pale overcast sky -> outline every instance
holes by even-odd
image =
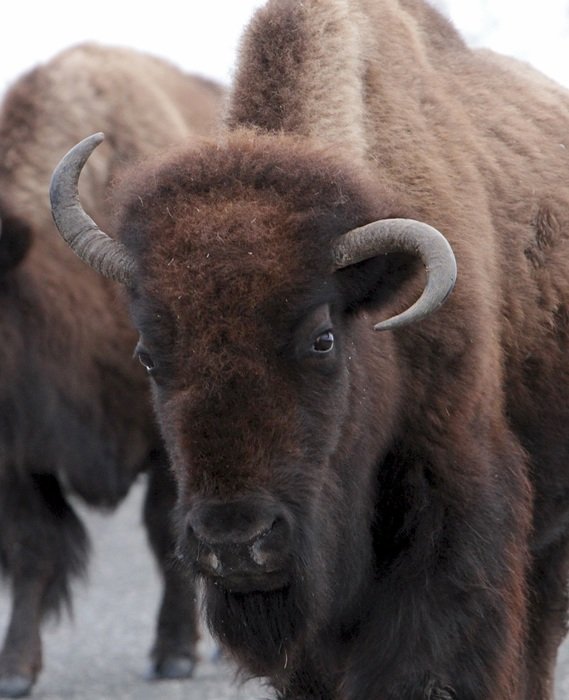
[[[255,9],[264,4],[264,0],[162,0],[156,2],[134,2],[123,0],[100,0],[89,4],[76,0],[19,0],[1,3],[0,20],[3,31],[0,66],[0,92],[24,71],[70,45],[87,39],[139,48],[168,58],[185,69],[229,82],[239,36]],[[470,42],[486,46],[528,60],[544,72],[569,86],[569,0],[433,0],[439,7],[443,8]]]

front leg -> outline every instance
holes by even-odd
[[[501,593],[492,601],[485,595],[478,596],[466,588],[456,592],[454,597],[447,586],[438,586],[436,581],[429,581],[432,590],[419,592],[411,589],[420,584],[416,581],[407,584],[407,592],[401,580],[397,586],[399,606],[391,595],[388,604],[379,606],[374,619],[366,627],[366,632],[353,648],[343,684],[342,700],[522,700],[526,669],[523,660],[524,611]]]
[[[45,576],[34,572],[28,581],[17,572],[13,572],[12,577],[13,585],[11,614],[2,649],[0,653],[0,698],[24,697],[29,694],[42,666],[42,650],[40,634],[40,627],[42,619],[42,602],[48,582]]]
[[[30,693],[42,667],[42,653],[40,627],[46,615],[60,610],[63,605],[70,602],[70,579],[75,575],[81,574],[86,562],[88,547],[87,536],[81,523],[67,502],[56,478],[50,475],[19,475],[15,469],[13,475],[0,481],[0,562],[12,587],[12,610],[0,657],[0,698],[24,697]]]
[[[477,436],[470,454],[468,440],[463,437],[460,457],[450,448],[443,454],[429,456],[429,449],[412,451],[427,457],[423,463],[407,459],[403,452],[394,456],[379,491],[375,537],[376,577],[361,599],[371,601],[363,615],[359,634],[351,650],[343,685],[343,700],[420,700],[456,698],[460,700],[522,700],[527,672],[524,656],[526,647],[528,542],[531,510],[522,453],[513,440],[504,440],[500,446],[486,444],[482,455],[493,463],[480,463],[481,434]]]
[[[147,676],[149,680],[188,678],[192,676],[197,659],[197,645],[199,638],[199,628],[197,594],[194,582],[176,566],[174,534],[172,524],[172,511],[176,500],[175,487],[165,456],[161,453],[153,455],[148,473],[148,482],[144,508],[144,519],[149,541],[161,573],[163,585],[163,590],[156,628],[156,637],[151,653],[151,661]]]

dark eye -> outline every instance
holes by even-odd
[[[145,368],[150,374],[155,367],[154,361],[148,352],[139,344],[135,350],[135,354],[138,358],[140,362]]]
[[[148,353],[144,352],[138,352],[138,358],[141,363],[146,369],[150,373],[154,368],[154,363],[152,359]]]
[[[313,344],[313,351],[317,353],[326,353],[330,352],[333,348],[334,344],[334,336],[331,330],[328,330],[317,337]]]

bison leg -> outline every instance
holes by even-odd
[[[28,695],[35,680],[41,668],[41,641],[39,632],[41,620],[41,602],[43,595],[44,582],[40,579],[27,582],[15,576],[13,582],[12,612],[0,658],[0,697],[20,697]]]
[[[171,679],[191,677],[197,658],[197,642],[199,638],[196,608],[196,594],[193,581],[183,574],[176,565],[174,538],[171,517],[176,497],[174,483],[164,458],[154,457],[148,476],[148,485],[144,509],[144,518],[150,543],[161,572],[164,586],[157,622],[156,639],[151,652],[151,662],[147,677],[151,679]]]
[[[531,525],[530,492],[527,481],[525,455],[514,438],[501,425],[499,430],[461,435],[441,449],[434,443],[415,441],[416,454],[394,454],[390,473],[383,469],[377,512],[379,525],[374,547],[383,568],[367,595],[371,604],[352,650],[343,684],[345,700],[421,700],[451,698],[462,700],[521,700],[525,695],[527,669],[524,657],[528,606],[527,580],[528,566],[527,544]],[[390,538],[390,523],[395,523],[394,534]],[[545,700],[541,696],[531,695],[532,700]],[[484,462],[479,458],[484,445]],[[455,475],[464,480],[459,486]]]
[[[528,655],[528,688],[526,694],[527,700],[549,700],[553,698],[555,666],[558,648],[567,632],[567,621],[568,599],[567,582],[569,578],[569,547],[564,541],[550,547],[534,559],[530,579],[530,609]]]
[[[62,605],[70,602],[69,577],[83,572],[88,546],[87,537],[82,525],[66,501],[56,478],[49,475],[35,475],[1,480],[0,485],[0,563],[12,586],[12,610],[0,658],[0,697],[22,697],[29,693],[42,667],[40,625],[46,614],[59,611]]]

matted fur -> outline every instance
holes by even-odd
[[[568,443],[569,195],[569,93],[526,65],[488,52],[469,49],[451,25],[422,0],[272,0],[255,15],[243,38],[223,135],[217,142],[169,154],[125,177],[117,230],[138,264],[138,282],[132,294],[132,315],[153,364],[155,406],[179,484],[180,555],[194,566],[187,543],[190,517],[203,502],[227,503],[228,513],[238,498],[276,499],[290,520],[291,546],[287,584],[275,590],[236,591],[216,578],[206,579],[206,610],[213,630],[247,671],[268,676],[281,698],[317,700],[551,700],[556,649],[565,631],[569,503]],[[330,247],[334,237],[377,218],[409,215],[437,227],[451,241],[460,269],[456,290],[443,308],[426,321],[391,333],[372,334],[372,324],[409,306],[420,291],[423,273],[403,255],[381,257],[333,274]],[[308,351],[327,313],[335,335],[336,349],[324,361]]]
[[[181,574],[170,571],[173,554],[167,509],[174,498],[168,479],[162,445],[153,419],[144,371],[132,355],[137,340],[128,319],[121,290],[86,268],[58,237],[50,214],[47,191],[51,172],[62,151],[93,130],[105,130],[108,140],[87,171],[83,193],[91,214],[104,218],[105,200],[111,179],[129,162],[194,135],[213,132],[224,92],[218,85],[185,74],[162,60],[130,50],[88,44],[71,48],[17,80],[5,96],[0,113],[0,324],[2,339],[0,355],[0,565],[13,588],[14,609],[0,657],[0,695],[13,693],[14,683],[35,681],[41,665],[39,626],[45,615],[70,602],[70,579],[85,569],[88,546],[85,530],[66,499],[71,492],[93,506],[112,508],[122,499],[141,470],[152,471],[145,514],[150,540],[167,583],[154,656],[156,667],[175,654],[193,660],[196,633],[192,595],[175,591]]]

